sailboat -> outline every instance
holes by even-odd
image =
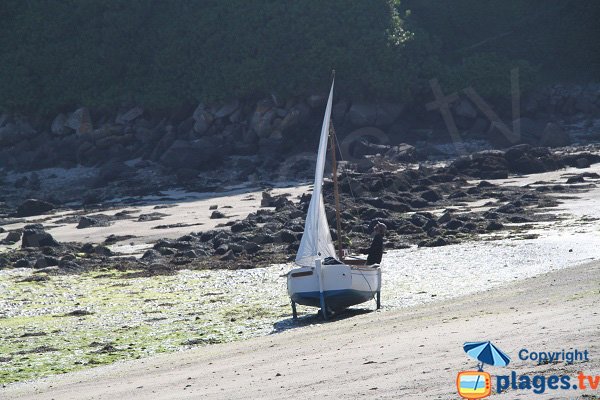
[[[313,191],[305,222],[304,231],[295,261],[297,266],[287,274],[287,289],[291,300],[293,319],[297,318],[296,304],[320,308],[324,320],[330,314],[351,306],[375,299],[377,309],[380,309],[381,269],[378,264],[368,266],[356,260],[344,260],[342,247],[339,202],[339,196],[335,155],[334,134],[330,132],[332,103],[335,78],[333,78],[321,131],[316,165]],[[331,144],[333,167],[334,196],[336,200],[336,210],[338,245],[337,259],[326,216],[322,191],[328,138]]]

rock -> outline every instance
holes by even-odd
[[[581,183],[585,183],[585,180],[583,175],[576,175],[568,178],[566,183],[569,184]]]
[[[282,209],[289,205],[293,204],[287,197],[284,193],[284,195],[273,196],[267,191],[263,191],[262,196],[261,203],[261,207],[275,207],[277,211]]]
[[[543,146],[554,147],[559,147],[568,146],[571,142],[570,138],[568,134],[562,127],[555,123],[549,122],[545,127],[542,134],[541,140],[539,141],[539,145]]]
[[[231,250],[230,250],[220,257],[221,262],[222,261],[232,261],[236,259],[234,252]]]
[[[396,146],[392,146],[385,154],[386,157],[391,159],[397,162],[416,162],[416,149],[414,146],[404,143],[402,143]]]
[[[126,112],[118,115],[115,120],[116,124],[126,125],[132,122],[143,114],[144,110],[140,107],[135,107],[130,109]]]
[[[531,219],[521,215],[514,215],[508,217],[508,221],[512,223],[526,223],[533,222]]]
[[[210,219],[221,219],[226,218],[226,215],[223,213],[219,211],[213,211],[210,217]]]
[[[356,171],[360,173],[366,173],[371,172],[374,165],[374,163],[371,159],[367,158],[362,158],[357,162],[356,167]]]
[[[58,247],[59,243],[48,233],[44,231],[42,226],[39,224],[32,225],[26,225],[23,232],[22,241],[22,247],[43,247],[47,246],[52,247]]]
[[[69,116],[65,123],[65,126],[75,130],[76,134],[81,135],[91,133],[93,128],[90,114],[88,109],[84,107],[78,109]]]
[[[444,228],[450,230],[456,230],[464,226],[462,221],[456,219],[452,219],[444,225]]]
[[[81,266],[77,263],[71,260],[61,260],[59,264],[59,268],[66,271],[71,272],[76,272],[80,270],[81,270]]]
[[[461,190],[454,192],[447,197],[450,199],[455,199],[468,197],[468,194],[463,191],[459,191]]]
[[[37,259],[33,267],[36,269],[41,269],[49,267],[44,257],[41,257]]]
[[[451,212],[447,211],[445,213],[440,216],[437,220],[437,223],[440,224],[444,224],[448,222],[453,219],[453,215]]]
[[[293,243],[298,240],[297,235],[294,233],[288,230],[284,229],[285,230],[280,230],[277,235],[278,239],[282,242],[287,243]]]
[[[506,214],[512,214],[519,213],[523,212],[523,208],[515,206],[514,204],[508,203],[497,208],[495,211],[499,213]]]
[[[527,174],[545,172],[547,169],[545,164],[541,160],[541,159],[532,155],[533,151],[530,145],[523,144],[512,147],[506,151],[505,157],[507,161],[509,170],[514,173]]]
[[[226,244],[220,244],[215,250],[215,254],[218,255],[223,255],[229,251],[230,250],[228,245]]]
[[[109,257],[113,256],[113,253],[108,247],[100,245],[94,248],[94,253],[100,256],[105,257]]]
[[[489,188],[497,186],[487,181],[483,180],[478,184],[477,188]]]
[[[233,233],[237,233],[249,230],[251,229],[251,225],[248,223],[243,221],[239,221],[235,223],[230,228]]]
[[[84,243],[80,250],[85,253],[89,254],[93,252],[94,250],[94,245],[91,243]]]
[[[32,266],[30,261],[26,259],[23,258],[18,260],[13,264],[14,268],[31,268]]]
[[[238,100],[234,100],[220,107],[214,114],[215,118],[223,118],[228,116],[232,114],[238,109],[240,104]]]
[[[281,122],[279,129],[280,131],[285,132],[295,128],[301,125],[307,121],[310,116],[310,108],[303,103],[299,103],[294,106],[285,116]]]
[[[193,250],[189,250],[178,253],[177,256],[178,256],[190,259],[193,259],[198,258],[198,254]]]
[[[350,108],[346,116],[347,118],[354,126],[361,127],[372,125],[376,124],[378,110],[376,105],[363,103],[354,103]]]
[[[202,170],[210,170],[215,168],[215,166],[220,164],[226,154],[228,154],[228,147],[217,140],[210,140],[206,137],[191,141],[183,140],[175,140],[160,158],[160,163],[175,170],[183,168],[188,168]]]
[[[503,224],[497,221],[493,220],[492,219],[487,225],[485,229],[488,231],[495,231],[503,229]]]
[[[450,166],[467,175],[483,179],[503,179],[508,177],[508,164],[504,156],[504,152],[498,151],[482,151],[467,157],[461,157],[453,162]]]
[[[449,244],[447,240],[441,237],[436,237],[438,238],[423,241],[418,244],[419,247],[437,247],[444,246]]]
[[[410,207],[415,208],[424,208],[428,206],[429,204],[427,200],[420,198],[413,198],[409,200],[409,203]]]
[[[205,231],[207,232],[202,232],[200,235],[200,241],[205,243],[211,240],[216,237],[216,232],[214,231]]]
[[[380,127],[386,127],[392,125],[398,118],[404,109],[404,105],[399,103],[382,103],[377,105],[377,110],[376,115],[375,126]]]
[[[253,242],[247,242],[243,244],[245,251],[249,254],[253,254],[259,251],[260,250],[260,246],[257,243]]]
[[[10,231],[4,240],[5,243],[13,244],[19,242],[17,241],[21,240],[21,235],[22,235],[21,231]]]
[[[228,244],[229,249],[233,251],[236,255],[240,254],[244,252],[244,242],[239,243],[237,242],[232,242]],[[238,240],[242,240],[241,238]]]
[[[82,216],[79,221],[78,226],[77,224],[77,229],[82,229],[95,226],[102,226],[101,222],[99,220],[86,216]]]
[[[153,212],[149,213],[141,214],[138,217],[137,222],[142,222],[155,221],[160,220],[165,217],[169,215],[167,214],[166,214],[158,212]]]
[[[196,134],[201,135],[206,133],[212,125],[215,119],[213,115],[206,111],[204,105],[200,104],[194,112],[192,117],[194,122],[193,130]]]
[[[251,118],[250,123],[250,128],[257,134],[259,138],[267,138],[271,134],[272,128],[272,122],[276,116],[276,112],[277,111],[273,110],[274,105],[272,99],[265,99],[258,102],[255,110]]]
[[[434,202],[438,201],[442,199],[442,197],[437,191],[433,190],[427,190],[421,194],[421,198],[422,198],[429,202]]]
[[[30,199],[26,200],[18,206],[16,215],[19,217],[26,217],[40,215],[54,209],[56,207],[51,203],[37,199]]]
[[[410,219],[411,223],[418,227],[424,227],[430,220],[426,217],[424,215],[416,213],[412,215]]]
[[[66,125],[67,121],[67,117],[64,113],[59,113],[54,119],[51,125],[51,132],[55,135],[59,136],[63,136],[69,134],[69,130]]]
[[[379,154],[382,155],[386,154],[392,150],[392,146],[372,143],[365,138],[360,139],[362,140],[357,140],[354,144],[352,154],[354,157],[359,158],[363,157],[367,155],[375,155]],[[394,154],[393,150],[391,154]]]

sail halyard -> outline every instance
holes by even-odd
[[[316,258],[335,257],[335,249],[332,241],[326,216],[322,192],[323,179],[329,132],[334,84],[334,80],[332,82],[322,127],[315,171],[315,177],[313,191],[306,218],[304,231],[296,258],[296,264],[303,266],[313,266]]]

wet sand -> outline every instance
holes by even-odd
[[[30,223],[42,222],[55,239],[61,242],[102,243],[110,235],[133,235],[134,237],[110,246],[111,250],[124,254],[140,255],[155,242],[160,239],[174,239],[194,231],[205,231],[213,229],[230,221],[240,220],[261,208],[262,190],[257,188],[242,188],[218,193],[199,193],[180,191],[167,191],[161,196],[147,196],[137,199],[136,204],[124,205],[118,199],[104,205],[103,209],[93,212],[71,211],[73,210],[55,212],[50,215],[23,218],[23,222],[3,226],[7,230],[19,229]],[[77,229],[77,222],[65,223],[60,221],[68,217],[91,216],[102,214],[111,216],[124,211],[128,213],[126,219],[114,221],[108,226],[90,227],[83,229]],[[290,198],[297,202],[297,197],[309,190],[309,184],[300,186],[278,187],[272,189],[271,194],[275,196],[288,193]],[[158,220],[138,221],[139,215],[158,213],[163,214]],[[218,211],[223,212],[227,218],[211,219],[213,205],[218,205]],[[0,249],[9,247],[16,248],[19,244],[11,246],[0,245]]]
[[[491,374],[509,374],[512,369],[519,374],[568,374],[575,377],[580,370],[589,375],[600,375],[600,262],[594,262],[552,272],[492,289],[483,293],[386,312],[373,312],[291,330],[278,334],[117,364],[27,383],[19,383],[0,390],[0,398],[41,400],[58,399],[239,399],[258,398],[267,399],[316,398],[353,399],[357,398],[456,399],[455,378],[458,371],[476,368],[476,363],[463,352],[462,344],[467,341],[491,340],[513,358],[510,368],[487,367]],[[533,362],[519,360],[517,354],[522,347],[534,351],[556,351],[573,348],[590,350],[590,362],[568,365],[564,363],[537,365]],[[598,395],[597,391],[548,391],[540,396],[526,390],[512,390],[490,398],[507,399],[522,398],[559,399]]]

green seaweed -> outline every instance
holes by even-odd
[[[43,282],[23,282],[24,278],[35,275],[26,270],[12,270],[0,271],[0,364],[0,385],[74,371],[123,360],[139,358],[162,352],[172,352],[191,347],[236,340],[272,332],[274,323],[289,315],[284,279],[279,276],[285,267],[271,267],[248,271],[182,271],[176,275],[135,278],[127,279],[125,273],[117,272],[106,273],[97,271],[78,275],[56,275]]]

